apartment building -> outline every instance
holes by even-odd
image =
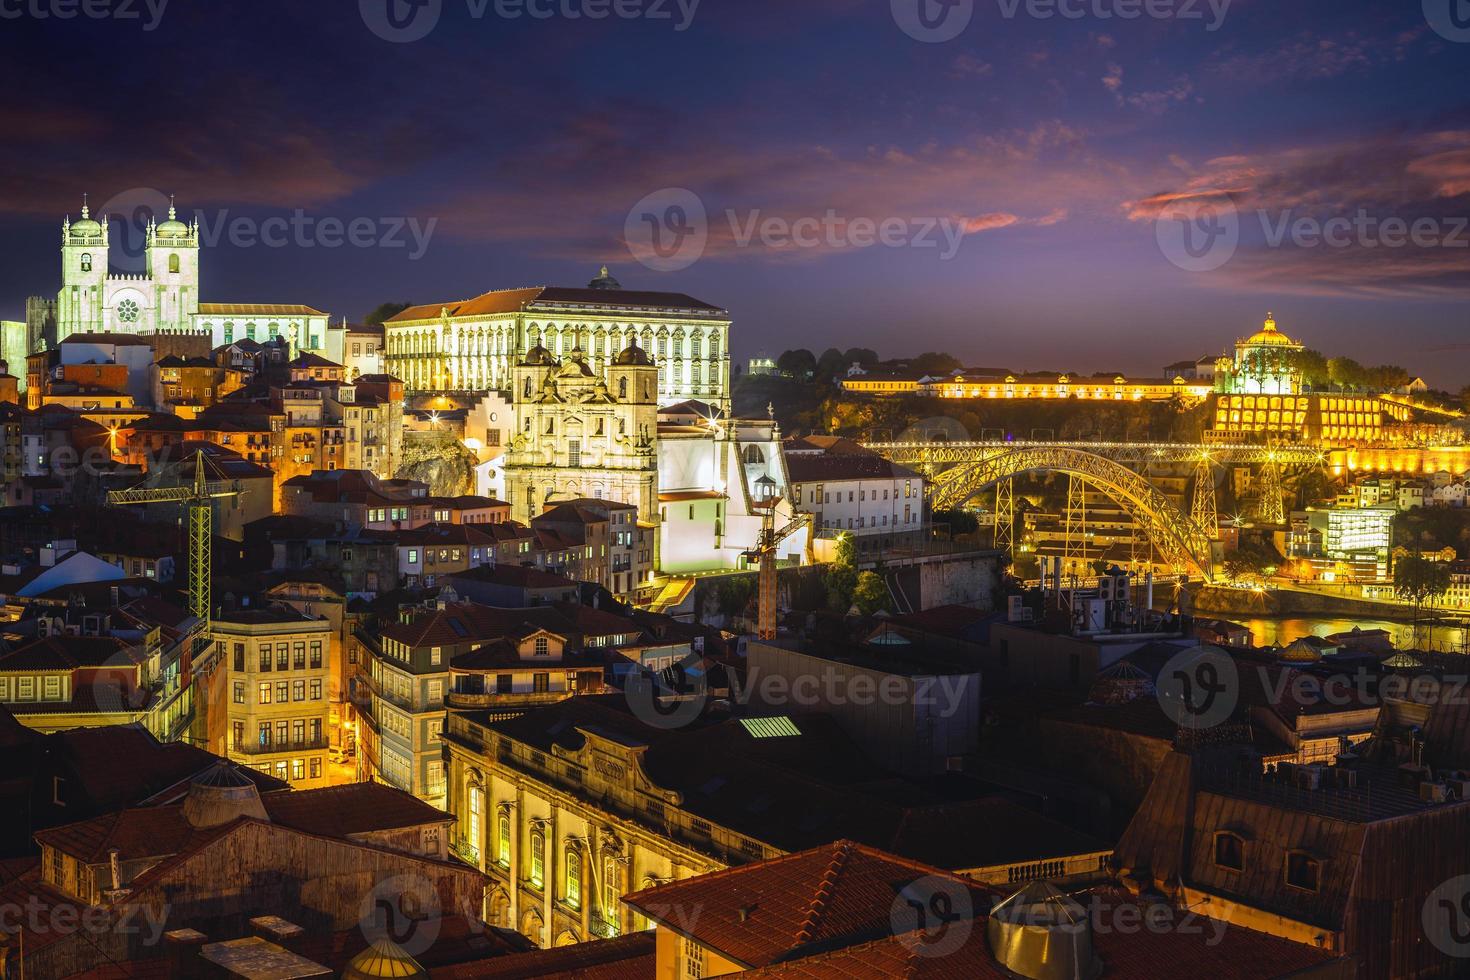
[[[227,611],[211,621],[211,628],[226,671],[227,704],[209,706],[218,717],[209,726],[210,750],[301,788],[327,786],[327,760],[329,743],[332,623],[326,618],[309,617],[291,608]]]

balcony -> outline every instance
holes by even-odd
[[[557,703],[571,696],[575,692],[569,690],[557,691],[514,693],[480,692],[458,691],[452,690],[446,693],[445,706],[452,709],[502,709],[513,712],[518,710]]]
[[[329,739],[324,735],[319,737],[297,740],[275,741],[265,744],[257,742],[249,742],[235,746],[235,751],[244,755],[267,755],[328,749]]]

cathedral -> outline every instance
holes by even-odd
[[[127,333],[145,335],[164,333],[206,333],[215,347],[247,339],[262,342],[284,336],[296,352],[305,351],[342,363],[344,328],[331,325],[328,314],[301,304],[203,303],[200,298],[200,226],[197,218],[185,224],[171,201],[166,221],[149,220],[145,230],[143,272],[121,273],[109,270],[109,218],[94,219],[85,202],[78,221],[62,220],[62,285],[53,309],[28,311],[28,318],[54,325],[54,336],[43,337],[50,344],[78,333]]]

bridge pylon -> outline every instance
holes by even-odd
[[[1196,467],[1195,482],[1191,512],[1191,518],[1212,542],[1220,539],[1215,483],[1212,460],[1208,452],[1203,452]]]

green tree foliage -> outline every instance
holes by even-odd
[[[924,352],[910,361],[910,365],[913,370],[926,374],[940,375],[947,374],[962,367],[962,363],[952,355],[944,352]]]
[[[367,325],[377,326],[411,306],[409,302],[383,302],[366,316],[365,321]]]
[[[835,612],[845,612],[851,607],[858,578],[858,574],[853,567],[835,564],[830,568],[826,578],[828,607]]]
[[[1451,583],[1450,566],[1444,562],[1430,561],[1417,554],[1399,559],[1393,571],[1394,592],[1402,599],[1412,604],[1416,613],[1426,604],[1431,606],[1446,594]]]
[[[851,348],[843,353],[844,362],[850,363],[856,363],[866,367],[870,367],[878,363],[880,359],[875,351],[865,348]]]
[[[1327,358],[1321,352],[1311,349],[1305,349],[1295,353],[1292,359],[1295,367],[1302,373],[1303,381],[1306,385],[1316,389],[1327,386],[1331,381]]]
[[[816,359],[810,350],[804,349],[785,350],[776,360],[777,369],[783,374],[791,378],[801,381],[808,380],[814,375],[817,365]]]
[[[890,609],[890,598],[888,590],[881,577],[873,571],[863,571],[857,577],[852,600],[862,615],[871,615],[877,611]]]
[[[979,521],[977,515],[970,511],[959,509],[935,511],[932,516],[933,522],[937,524],[948,524],[954,537],[977,532],[979,528]]]
[[[815,377],[819,380],[828,381],[843,375],[849,365],[842,352],[834,348],[829,348],[823,352],[816,362]]]

